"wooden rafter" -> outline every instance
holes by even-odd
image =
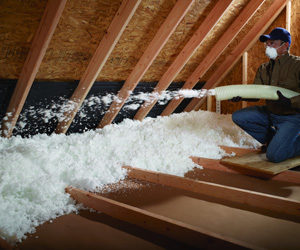
[[[245,36],[243,39],[226,58],[224,62],[215,70],[213,74],[206,83],[203,87],[203,89],[209,89],[217,86],[221,81],[233,67],[238,60],[240,59],[244,52],[250,49],[260,36],[269,26],[276,18],[284,8],[286,4],[286,0],[274,0],[274,1],[267,11],[264,12],[260,19]],[[188,112],[194,109],[199,110],[206,98],[202,98],[201,100],[197,99],[193,99],[185,109]]]
[[[207,71],[213,64],[230,43],[244,26],[247,22],[254,14],[256,11],[265,0],[251,0],[243,9],[240,14],[233,22],[222,36],[201,62],[196,69],[187,80],[181,89],[192,89],[196,85],[199,80]],[[164,110],[161,115],[164,116],[170,115],[177,107],[181,103],[184,98],[177,98],[179,99],[174,99],[170,101],[170,102]]]
[[[44,13],[34,37],[28,54],[12,96],[9,105],[7,109],[6,114],[7,119],[3,120],[2,127],[2,137],[10,137],[12,133],[25,102],[35,77],[37,73],[41,63],[56,27],[58,23],[63,10],[67,0],[48,0]]]
[[[106,33],[102,39],[81,79],[78,86],[70,99],[73,108],[69,110],[64,113],[65,120],[57,124],[56,133],[66,133],[74,118],[77,112],[80,107],[96,79],[106,62],[108,58],[122,34],[141,1],[142,0],[124,0],[121,5],[109,27]]]
[[[120,110],[129,96],[131,91],[133,91],[136,86],[161,50],[177,26],[185,15],[188,10],[191,6],[194,0],[182,0],[177,2],[173,8],[165,21],[158,31],[135,67],[131,73],[121,89],[118,93],[117,98],[119,100],[113,102],[101,121],[98,127],[101,128],[111,123],[117,115]]]
[[[248,243],[230,238],[210,231],[206,229],[195,226],[182,222],[160,215],[135,207],[92,193],[75,188],[69,187],[65,190],[70,194],[73,199],[87,207],[95,209],[97,211],[102,212],[117,219],[122,220],[149,230],[183,242],[189,245],[199,247],[220,248],[233,249],[240,248],[240,246],[252,249],[256,247]]]
[[[257,192],[213,183],[185,178],[168,174],[128,167],[124,167],[128,170],[128,176],[132,178],[181,189],[203,195],[243,205],[243,204],[253,208],[262,209],[266,211],[271,211],[279,214],[291,216],[300,221],[300,201]]]
[[[248,84],[248,53],[247,51],[243,53],[242,60],[242,83],[244,84]],[[242,101],[242,108],[245,108],[247,106],[247,102],[246,101]]]
[[[218,1],[214,7],[206,18],[202,23],[198,29],[184,47],[171,65],[163,75],[155,88],[152,92],[160,92],[166,90],[171,83],[182,69],[187,62],[202,43],[212,29],[223,15],[232,2],[232,0],[225,0],[223,1]],[[156,104],[157,100],[151,100],[153,101],[148,101],[143,104],[135,115],[134,119],[140,120],[144,119],[152,108]]]

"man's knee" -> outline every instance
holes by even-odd
[[[237,111],[232,114],[232,119],[234,123],[239,125],[242,121],[243,123],[243,118],[242,120],[240,113],[242,112],[239,111]]]
[[[274,163],[278,163],[283,161],[287,159],[288,159],[288,155],[283,152],[278,152],[278,150],[273,150],[267,149],[266,156],[267,160]]]

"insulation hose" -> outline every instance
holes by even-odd
[[[243,98],[262,99],[274,100],[278,100],[279,97],[278,97],[277,93],[278,89],[285,97],[290,98],[294,97],[295,96],[300,95],[300,93],[290,90],[285,88],[267,85],[261,85],[251,84],[247,85],[245,84],[243,85],[230,85],[226,86],[218,87],[215,88],[215,92],[216,100],[219,101],[232,99],[234,97],[239,96]]]

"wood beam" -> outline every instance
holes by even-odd
[[[117,98],[119,100],[113,102],[99,124],[98,128],[102,128],[105,126],[110,124],[115,118],[130,95],[130,92],[134,90],[138,83],[146,72],[169,38],[176,28],[191,6],[194,0],[182,0],[177,2],[166,19],[147,48],[137,64],[131,73],[121,89],[118,93]]]
[[[0,249],[7,250],[12,250],[13,248],[13,246],[12,246],[6,241],[0,237]]]
[[[73,199],[87,207],[91,208],[123,221],[125,221],[143,228],[166,236],[175,240],[180,241],[192,246],[198,247],[236,249],[240,249],[245,247],[251,249],[258,248],[245,242],[239,241],[210,231],[196,226],[191,225],[160,215],[135,207],[92,193],[71,187],[66,188],[66,192],[70,194]]]
[[[115,16],[101,41],[80,81],[78,86],[70,99],[73,108],[63,113],[65,118],[62,122],[59,122],[56,129],[56,133],[66,133],[74,118],[96,79],[121,36],[127,25],[135,12],[141,1],[142,0],[123,0],[123,1]]]
[[[8,119],[2,121],[2,136],[7,138],[11,136],[21,111],[23,107],[33,82],[41,63],[56,27],[58,23],[63,10],[67,0],[48,0],[44,13],[34,37],[28,54],[17,83],[9,103],[6,113],[6,118]]]
[[[205,158],[201,157],[197,157],[191,156],[193,157],[189,157],[193,160],[194,163],[199,165],[206,169],[216,170],[217,171],[232,174],[253,176],[258,173],[254,173],[249,171],[243,171],[239,169],[231,167],[226,166],[221,163],[220,164],[220,160]],[[269,176],[263,175],[257,176],[269,181],[277,181],[282,182],[289,183],[293,185],[300,185],[300,172],[292,171],[287,170],[277,175],[273,176]]]
[[[286,28],[290,33],[291,19],[291,0],[287,0],[286,7]]]
[[[300,220],[300,201],[252,191],[222,185],[203,181],[199,181],[187,178],[151,171],[134,168],[126,166],[128,177],[172,187],[215,198],[221,200],[227,201],[242,205],[246,205],[250,208],[262,209],[265,211],[271,211],[283,215],[291,216]]]
[[[199,80],[208,70],[222,53],[239,32],[245,25],[264,1],[265,0],[251,0],[243,9],[240,14],[233,22],[218,41],[201,62],[196,69],[187,80],[181,89],[192,89],[196,85]],[[161,115],[164,116],[170,115],[178,106],[184,99],[184,97],[176,99],[170,100],[170,102],[164,110]]]
[[[248,84],[248,53],[247,51],[243,53],[242,60],[242,84]],[[246,101],[242,101],[242,108],[246,108],[247,107],[247,103]]]
[[[153,91],[154,93],[158,92],[159,93],[167,89],[172,82],[187,62],[202,43],[209,33],[214,27],[225,12],[232,2],[232,0],[225,0],[223,1],[218,1],[214,7],[191,38],[184,47],[176,58],[171,65],[163,75]],[[134,119],[139,120],[143,120],[147,115],[153,107],[156,104],[157,100],[153,100],[151,101],[146,101],[140,108],[134,117]]]
[[[210,78],[203,87],[203,89],[209,89],[217,86],[233,67],[236,63],[241,57],[244,52],[249,50],[254,44],[258,39],[261,34],[265,31],[276,18],[284,8],[287,0],[274,0],[271,6],[264,12],[262,16],[245,36],[233,50],[226,58],[224,62],[219,66]],[[206,98],[205,97],[200,100],[198,99],[193,99],[186,108],[185,111],[190,111],[194,109],[197,110],[201,107],[204,102]]]

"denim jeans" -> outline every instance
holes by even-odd
[[[253,106],[234,112],[232,116],[232,120],[245,131],[261,143],[268,145],[266,153],[267,159],[272,162],[280,162],[293,157],[300,155],[300,114],[292,115],[276,115],[269,112],[264,107],[258,106]]]

